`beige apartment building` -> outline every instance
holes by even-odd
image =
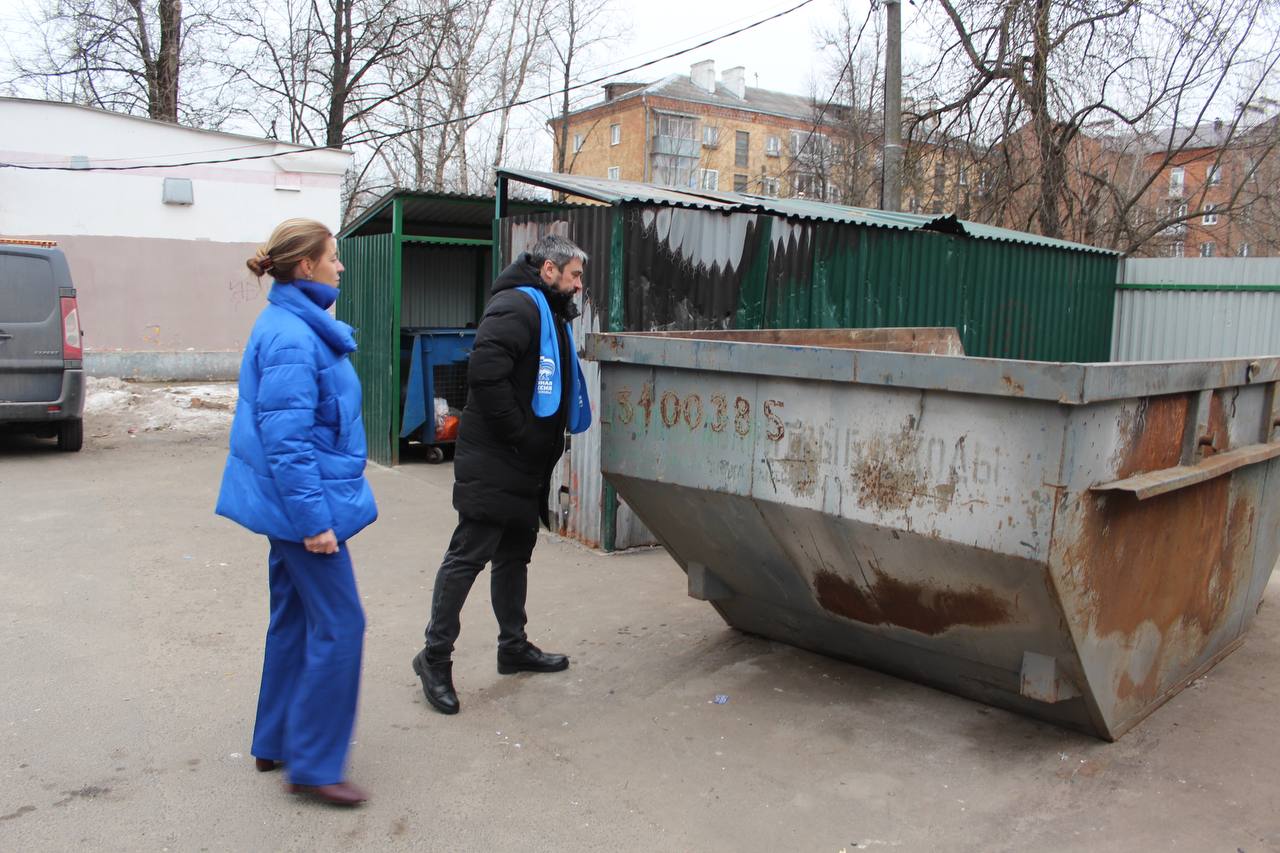
[[[566,134],[559,118],[549,123],[557,139],[553,165],[559,169],[561,139],[567,141],[563,172],[676,187],[827,199],[836,194],[834,183],[823,167],[831,144],[827,131],[815,129],[818,110],[810,98],[748,86],[745,67],[728,68],[717,78],[713,60],[694,64],[689,75],[674,75],[650,84],[612,83],[605,86],[605,100],[569,114]]]

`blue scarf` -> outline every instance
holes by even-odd
[[[335,303],[339,293],[338,288],[328,284],[302,279],[297,279],[292,283],[314,303],[322,309],[326,310]]]
[[[533,287],[522,286],[517,288],[532,300],[539,310],[541,331],[539,344],[540,350],[539,365],[532,403],[533,412],[539,417],[550,417],[556,413],[561,403],[563,374],[554,318],[544,293]],[[586,431],[591,423],[591,409],[585,380],[577,357],[571,327],[566,325],[570,351],[573,355],[574,369],[571,374],[571,408],[568,419],[568,431],[575,434]]]

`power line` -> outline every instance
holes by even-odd
[[[546,93],[459,117],[421,125],[395,132],[372,134],[346,144],[358,144],[379,141],[380,145],[413,133],[473,120],[516,107],[529,105],[539,101],[598,84],[609,79],[634,72],[709,46],[795,12],[815,1],[802,0],[796,5],[719,36],[645,62]],[[329,149],[325,146],[312,146],[291,151],[211,160],[197,160],[179,163],[153,164],[136,164],[125,166],[91,166],[86,167],[39,165],[0,162],[0,167],[34,171],[129,171],[147,169],[162,169],[252,161]]]
[[[358,141],[368,142],[378,139],[384,142],[424,130],[433,129],[460,122],[467,121],[521,106],[526,106],[551,97],[595,85],[616,77],[649,67],[694,51],[750,30],[799,10],[815,0],[803,0],[794,6],[724,34],[654,59],[553,91],[513,102],[509,104],[484,110],[454,119],[424,124],[393,133],[378,133]]]
[[[0,162],[0,168],[36,171],[72,171],[76,172],[93,171],[131,171],[135,170],[179,168],[192,166],[242,162],[273,158],[324,150],[337,150],[321,146],[314,146],[283,152],[278,152],[256,155],[250,155],[214,160],[201,160],[176,163],[154,164],[137,164],[125,166],[60,166],[36,165]],[[273,140],[264,140],[264,144],[271,144]]]

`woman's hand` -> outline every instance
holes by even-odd
[[[333,530],[329,529],[315,536],[304,538],[303,544],[309,552],[317,554],[333,554],[338,552],[338,542]]]

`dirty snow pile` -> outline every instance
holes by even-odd
[[[166,431],[205,434],[211,434],[228,428],[234,412],[237,396],[237,383],[210,383],[191,385],[150,384],[127,382],[117,378],[91,378],[87,380],[85,411],[86,434],[102,436],[117,432],[132,433]]]

